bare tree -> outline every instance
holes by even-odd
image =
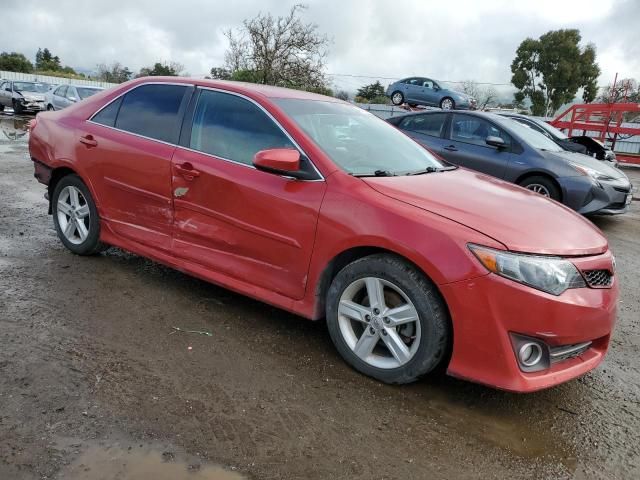
[[[631,102],[636,102],[640,101],[640,85],[635,79],[623,79],[617,81],[615,85],[610,84],[602,89],[597,101],[604,103],[619,103],[624,101]]]
[[[463,81],[461,86],[463,93],[464,93],[476,99],[477,103],[477,107],[479,110],[483,110],[496,104],[497,98],[497,91],[491,86],[481,86],[476,82],[472,80]]]
[[[293,6],[286,16],[276,18],[269,14],[259,14],[252,19],[243,21],[243,26],[235,30],[227,30],[225,34],[229,41],[229,47],[225,55],[226,68],[232,72],[232,78],[237,72],[249,71],[253,74],[249,76],[259,83],[309,89],[326,87],[327,82],[324,73],[325,59],[329,42],[327,37],[318,33],[316,24],[303,22],[299,14],[307,7],[298,4]]]
[[[98,73],[97,77],[101,80],[107,82],[116,83],[120,83],[124,82],[128,80],[132,77],[132,73],[129,69],[118,62],[115,62],[110,65],[104,64],[98,64],[97,67]]]

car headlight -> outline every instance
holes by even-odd
[[[573,264],[569,261],[558,257],[541,256],[515,253],[497,250],[469,243],[469,248],[482,264],[490,271],[498,275],[537,289],[558,296],[568,289],[587,287],[584,279]]]
[[[571,162],[569,162],[572,167],[579,172],[585,175],[588,175],[595,180],[614,180],[614,178],[608,175],[602,173],[594,169],[581,165]]]

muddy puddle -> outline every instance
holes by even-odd
[[[15,116],[11,114],[4,113],[0,113],[0,142],[17,142],[26,143],[28,136],[28,125],[29,121],[36,117],[32,116]]]
[[[242,480],[246,478],[239,474],[216,466],[205,464],[197,458],[182,460],[172,451],[137,446],[133,447],[114,444],[116,445],[92,445],[87,448],[70,464],[61,470],[55,478],[62,480],[160,480]]]

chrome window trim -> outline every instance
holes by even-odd
[[[128,93],[139,87],[149,85],[171,85],[184,86],[187,88],[192,87],[203,90],[209,90],[221,93],[233,95],[244,99],[250,102],[256,106],[267,115],[292,143],[307,159],[319,177],[319,178],[310,180],[302,179],[294,179],[297,181],[314,182],[325,181],[324,177],[307,154],[292,137],[286,129],[261,105],[253,99],[243,94],[214,87],[210,87],[198,85],[192,83],[176,82],[145,82],[136,85],[122,92],[106,104],[92,114],[86,121],[99,126],[145,139],[196,153],[205,155],[209,157],[229,162],[256,170],[255,166],[219,156],[173,143],[167,142],[110,126],[93,121],[93,118],[110,105],[115,102]],[[288,179],[292,178],[285,175],[278,175]]]

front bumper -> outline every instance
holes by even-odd
[[[551,387],[583,375],[597,366],[604,358],[614,324],[619,293],[616,278],[610,288],[589,288],[571,289],[558,296],[550,295],[494,274],[440,286],[450,310],[454,334],[452,357],[447,370],[450,375],[514,392],[530,392]],[[511,339],[512,332],[544,341],[550,348],[592,342],[586,350],[578,356],[554,363],[545,370],[527,373],[519,366]],[[580,270],[606,268],[611,269],[611,252],[602,255],[572,259]]]
[[[46,110],[45,100],[40,101],[32,100],[34,101],[28,100],[24,100],[22,101],[21,102],[21,106],[23,110],[30,111],[42,111]]]
[[[632,185],[625,179],[620,179],[609,181],[594,181],[587,175],[575,177],[566,177],[561,180],[564,203],[575,210],[579,213],[585,215],[607,215],[622,214],[628,212],[632,196]]]

